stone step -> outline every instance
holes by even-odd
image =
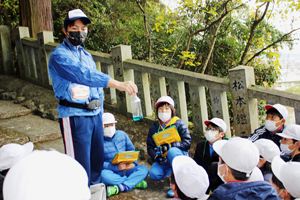
[[[24,116],[13,118],[8,119],[0,120],[0,127],[9,129],[27,136],[29,137],[29,141],[34,142],[32,143],[47,141],[51,140],[55,140],[61,138],[61,134],[59,124],[57,121],[53,121],[45,118],[41,118],[40,116],[30,115],[26,115],[28,116]]]
[[[64,149],[63,140],[62,138],[58,139],[52,141],[48,141],[36,143],[34,145],[35,149],[42,150],[52,150],[54,149],[62,153],[64,153]]]
[[[31,109],[26,108],[22,106],[19,104],[15,104],[11,101],[6,101],[0,100],[0,120],[5,119],[11,118],[28,115],[29,114],[32,112]]]

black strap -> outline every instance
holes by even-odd
[[[59,104],[63,106],[70,107],[72,107],[82,109],[87,109],[87,105],[85,104],[81,104],[69,102],[65,100],[59,100]]]

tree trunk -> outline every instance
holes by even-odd
[[[37,38],[37,33],[38,33],[45,30],[48,31],[53,31],[52,13],[51,4],[51,0],[19,0],[20,12],[20,25],[29,27],[30,34],[32,38]]]

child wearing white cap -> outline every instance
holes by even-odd
[[[222,140],[225,135],[225,134],[227,127],[226,123],[222,119],[218,118],[213,118],[213,119],[205,121],[204,124],[206,125],[206,129],[205,136],[206,140],[205,141],[201,141],[197,144],[194,156],[194,159],[198,165],[200,165],[205,169],[209,176],[210,184],[210,185],[206,193],[208,194],[215,189],[221,184],[223,183],[221,179],[217,176],[217,162],[219,161],[219,157],[212,147],[215,142],[219,140]]]
[[[135,151],[135,148],[132,142],[128,136],[125,132],[120,130],[116,130],[115,124],[117,123],[113,114],[111,113],[104,113],[102,117],[103,117],[104,136],[104,164],[103,169],[101,175],[101,179],[104,184],[107,185],[107,197],[118,194],[121,192],[125,192],[129,191],[134,188],[146,188],[148,183],[144,180],[147,176],[149,171],[147,167],[142,165],[138,165],[138,161],[128,164],[122,162],[118,164],[111,164],[111,161],[115,158],[116,153],[124,151]]]
[[[300,164],[299,162],[284,162],[279,156],[275,156],[273,160],[271,166],[272,167],[273,175],[271,181],[270,181],[272,184],[276,189],[280,198],[280,199],[289,200],[300,199]]]
[[[278,200],[278,195],[274,187],[269,183],[265,181],[253,181],[249,182],[250,175],[256,166],[259,160],[259,152],[256,146],[252,142],[247,139],[242,138],[238,137],[235,137],[228,140],[220,140],[214,143],[213,147],[219,156],[218,170],[218,174],[221,179],[226,183],[221,185],[215,190],[213,192],[208,199],[218,199],[222,200],[226,199],[230,200],[234,199],[239,200],[245,199],[266,200],[266,199],[271,200],[271,199]]]
[[[178,198],[185,200],[192,200],[201,198],[201,200],[207,199],[208,195],[204,195],[209,185],[208,176],[204,168],[200,166],[191,158],[187,156],[178,156],[173,159],[172,166],[173,171],[171,175],[171,180],[170,182],[171,188],[175,195],[173,197]]]
[[[151,167],[149,174],[151,179],[157,181],[165,178],[171,174],[172,170],[172,161],[176,156],[181,155],[187,155],[190,148],[191,142],[191,137],[187,126],[179,117],[175,116],[175,107],[174,100],[169,96],[161,96],[155,104],[157,117],[159,118],[152,125],[149,130],[147,141],[147,150],[149,155],[154,162]],[[157,133],[171,127],[171,126],[175,126],[181,139],[181,141],[172,142],[171,144],[164,144],[158,147],[156,145],[154,140],[152,136]],[[170,189],[167,194],[168,197],[172,197],[175,195]],[[166,158],[161,155],[167,153]]]
[[[14,143],[7,144],[1,147],[0,150],[0,200],[4,199],[3,198],[2,190],[3,186],[3,182],[7,173],[8,173],[9,169],[19,161],[30,154],[33,150],[34,146],[32,142],[25,143],[27,144],[22,145]]]
[[[7,200],[77,200],[89,200],[91,197],[91,193],[88,184],[88,179],[87,174],[83,167],[75,160],[69,156],[56,151],[36,150],[15,164],[9,171],[4,181],[3,190],[4,199]]]
[[[288,117],[288,112],[285,106],[284,106],[280,104],[275,104],[273,105],[266,105],[265,107],[267,116],[266,117],[265,121],[265,125],[262,126],[255,130],[254,133],[249,135],[248,139],[253,142],[254,142],[259,139],[263,138],[272,140],[279,147],[280,147],[280,143],[281,137],[277,134],[282,132],[285,128],[284,124]]]
[[[291,161],[295,161],[300,162],[300,125],[294,124],[290,124],[292,125],[288,125],[283,131],[284,132],[277,134],[282,137],[281,143],[280,145],[281,149],[283,152],[291,155]]]
[[[278,146],[271,140],[265,139],[260,139],[254,142],[254,143],[257,147],[259,151],[260,157],[260,158],[259,162],[257,166],[259,167],[263,174],[264,178],[265,181],[269,182],[272,176],[271,163],[274,157],[276,156],[280,156],[280,150]]]

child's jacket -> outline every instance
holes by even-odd
[[[115,172],[119,172],[118,165],[119,164],[111,164],[111,162],[116,154],[116,153],[124,151],[135,151],[135,148],[132,142],[128,136],[125,132],[120,130],[116,130],[115,134],[114,134],[113,138],[108,137],[104,136],[104,162],[103,169],[107,169],[111,170]],[[136,161],[132,163],[136,166],[138,165],[138,161]]]
[[[159,120],[155,121],[151,127],[150,127],[147,140],[147,150],[149,155],[153,161],[155,161],[154,158],[156,154],[156,151],[153,149],[157,146],[156,145],[152,137],[152,135],[153,135],[158,132],[170,127],[172,125],[176,126],[176,127],[181,138],[181,142],[174,142],[170,145],[173,147],[176,147],[184,151],[188,151],[190,149],[191,143],[191,138],[188,127],[187,126],[181,119],[175,116],[170,121],[166,126],[167,127],[163,128],[162,127],[159,122]]]

